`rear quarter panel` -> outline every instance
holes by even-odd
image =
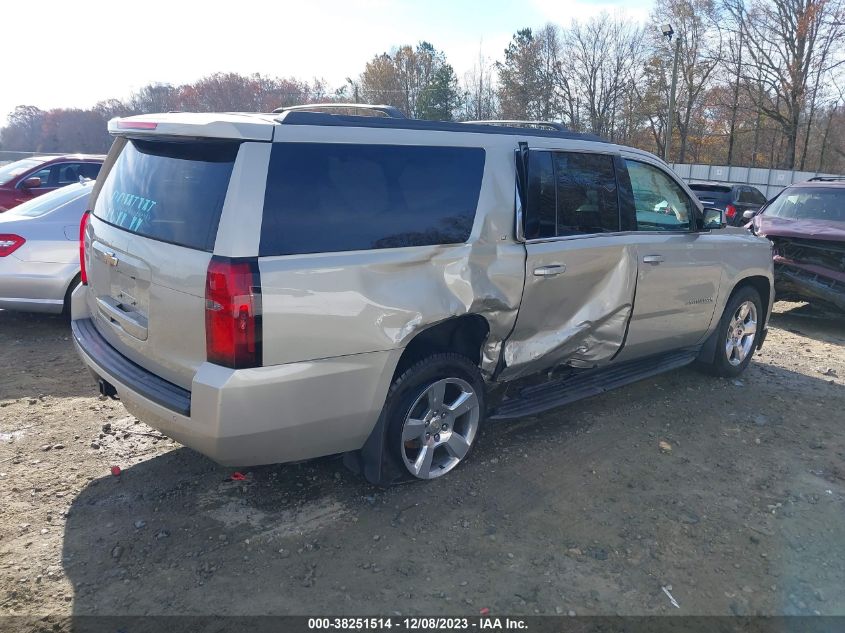
[[[514,141],[510,138],[451,134],[438,139],[439,133],[404,130],[369,130],[289,126],[280,126],[276,140],[296,142],[354,142],[419,145],[442,144],[452,146],[484,147],[486,154],[481,190],[473,230],[466,244],[414,247],[260,258],[263,309],[264,365],[271,365],[352,354],[389,350],[404,347],[417,333],[448,318],[466,314],[479,314],[487,319],[491,331],[483,351],[482,369],[491,374],[498,360],[502,341],[511,331],[523,289],[525,248],[514,240]]]

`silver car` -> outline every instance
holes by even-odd
[[[693,363],[718,376],[741,374],[764,339],[773,296],[771,243],[724,223],[723,212],[702,208],[685,184],[660,160],[649,153],[566,131],[289,111],[271,114],[164,114],[113,120],[109,128],[116,138],[92,196],[93,212],[83,220],[83,283],[72,296],[72,330],[77,349],[105,395],[118,396],[132,414],[223,464],[246,466],[345,453],[347,464],[375,483],[441,477],[464,460],[487,422],[535,414],[649,376]]]
[[[94,181],[88,181],[66,186],[28,201],[0,215],[0,308],[36,312],[61,313],[69,307],[70,294],[79,281],[79,222],[86,209]]]

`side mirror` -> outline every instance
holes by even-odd
[[[42,186],[42,182],[41,178],[36,176],[37,177],[32,177],[28,178],[21,183],[21,187],[25,189],[30,189],[39,188]]]
[[[703,216],[702,227],[705,230],[720,229],[726,227],[725,214],[724,210],[708,207],[703,209]]]
[[[751,220],[758,212],[758,210],[757,210],[747,209],[749,210],[744,211],[742,217],[746,220]]]

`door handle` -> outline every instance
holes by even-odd
[[[533,272],[535,276],[546,277],[550,277],[558,275],[566,271],[566,266],[562,264],[553,264],[551,265],[543,266],[535,268]]]
[[[658,264],[664,262],[664,257],[661,255],[647,255],[643,257],[643,263]]]

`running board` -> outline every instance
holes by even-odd
[[[554,381],[522,388],[516,396],[506,398],[490,414],[489,419],[508,419],[534,415],[586,398],[591,397],[622,386],[690,364],[698,357],[698,350],[684,350],[585,371]]]

